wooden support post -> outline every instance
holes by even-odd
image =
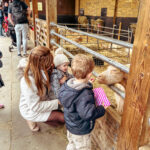
[[[57,22],[57,0],[46,0],[46,14],[47,28],[47,47],[51,48],[52,46],[50,44],[51,35],[50,37],[50,31],[52,28],[50,26],[50,22],[58,23]]]
[[[75,15],[78,16],[80,15],[80,0],[75,0]]]
[[[47,29],[47,40],[46,44],[47,43],[46,45],[49,49],[50,47],[50,9],[49,4],[50,6],[50,0],[46,0],[46,15]]]
[[[114,11],[113,24],[114,26],[116,24],[116,20],[117,12],[118,4],[118,0],[115,0],[115,6]]]
[[[121,21],[119,25],[118,36],[118,40],[120,40],[120,37],[122,24]]]
[[[128,78],[126,94],[123,114],[118,139],[117,146],[117,150],[138,150],[138,149],[140,142],[140,136],[142,132],[143,121],[145,120],[145,114],[148,110],[147,104],[149,103],[150,97],[150,21],[149,17],[150,11],[150,1],[148,0],[142,0],[141,3],[140,8],[140,12],[139,14],[137,27],[136,31],[132,57],[131,61],[131,65],[130,72]]]
[[[33,21],[34,33],[34,43],[36,46],[36,27],[35,18],[38,17],[38,10],[37,1],[39,0],[32,0],[32,17]]]

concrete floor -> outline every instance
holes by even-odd
[[[17,56],[17,52],[15,51],[14,51],[10,53],[8,50],[9,45],[11,44],[11,39],[7,38],[0,37],[0,49],[3,53],[3,59],[2,57],[3,64],[3,68],[0,68],[0,72],[4,81],[5,85],[5,87],[1,88],[0,91],[0,103],[4,104],[5,108],[4,109],[0,109],[0,150],[65,150],[67,143],[66,132],[65,127],[62,127],[54,128],[43,123],[40,123],[41,131],[37,133],[32,133],[29,129],[25,121],[21,116],[19,112],[19,101],[20,93],[19,82],[16,77],[16,69],[18,62],[20,58]],[[31,48],[31,44],[29,41],[30,46]]]

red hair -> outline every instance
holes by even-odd
[[[32,51],[29,57],[29,59],[27,67],[26,66],[24,76],[27,83],[30,88],[31,86],[31,82],[29,78],[29,70],[32,73],[35,81],[35,84],[38,90],[38,94],[39,96],[43,96],[45,88],[45,85],[50,91],[50,83],[49,74],[50,76],[53,70],[53,57],[51,53],[49,48],[42,46],[36,46]],[[44,78],[42,72],[40,71],[43,71],[45,73],[46,79]]]

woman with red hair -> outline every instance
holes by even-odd
[[[59,100],[57,99],[52,100],[53,98],[48,94],[51,88],[50,84],[50,80],[49,77],[50,77],[53,70],[53,57],[51,53],[49,48],[40,46],[38,46],[33,49],[30,54],[27,63],[23,61],[19,64],[19,68],[24,68],[25,65],[24,74],[21,78],[20,82],[21,92],[20,104],[19,106],[20,112],[22,116],[27,122],[29,126],[29,128],[33,131],[39,131],[39,127],[36,122],[45,122],[52,125],[64,124],[64,116],[62,112],[58,110],[60,106]]]

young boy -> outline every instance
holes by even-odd
[[[82,54],[77,54],[74,58],[71,65],[72,72],[75,78],[70,79],[61,86],[58,99],[59,99],[64,108],[64,116],[66,124],[67,130],[67,137],[69,141],[68,145],[66,150],[91,150],[91,134],[90,134],[94,127],[96,119],[103,116],[105,114],[105,110],[103,106],[97,106],[96,108],[94,96],[92,89],[92,85],[89,81],[90,77],[91,77],[94,66],[94,64],[93,59],[87,56]]]
[[[54,98],[58,98],[58,92],[62,84],[67,80],[73,77],[72,75],[68,73],[68,66],[70,62],[69,61],[67,57],[63,54],[63,50],[62,48],[58,48],[55,52],[54,62],[55,68],[52,73],[51,78],[51,91],[53,92],[54,96]]]

